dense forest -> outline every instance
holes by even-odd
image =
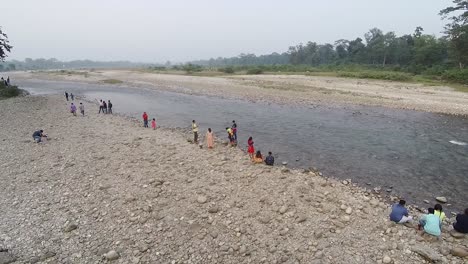
[[[264,70],[269,71],[316,71],[320,69],[330,70],[353,71],[372,70],[401,72],[411,74],[419,74],[462,83],[468,84],[468,69],[464,69],[468,62],[468,1],[458,0],[453,0],[454,5],[440,11],[439,15],[448,20],[444,36],[438,38],[432,35],[424,34],[423,27],[417,27],[414,32],[399,36],[392,32],[384,32],[377,28],[373,28],[362,36],[351,40],[341,39],[331,43],[320,44],[312,41],[289,47],[287,51],[258,56],[254,54],[242,54],[235,57],[225,58],[221,57],[204,60],[193,61],[190,65],[199,65],[205,67],[224,67],[226,73],[230,73],[240,69],[247,69],[254,66],[258,68],[251,73],[260,73]],[[377,78],[386,77],[390,79],[409,79],[408,75],[378,75]],[[364,78],[373,76],[364,74]]]
[[[310,42],[289,47],[288,51],[281,53],[275,53],[268,55],[257,56],[253,54],[242,54],[236,57],[194,61],[193,64],[211,67],[219,67],[245,65],[308,65],[313,66],[330,65],[353,64],[371,65],[376,67],[397,66],[410,72],[420,73],[420,71],[435,67],[459,67],[459,63],[447,37],[436,38],[435,36],[423,34],[423,29],[419,26],[413,34],[398,36],[393,32],[384,33],[382,30],[375,28],[366,33],[363,38],[358,37],[353,40],[338,39],[334,44],[318,44],[315,42]]]

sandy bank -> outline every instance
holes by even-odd
[[[449,87],[439,86],[426,86],[419,84],[371,80],[328,77],[321,77],[294,75],[257,75],[217,77],[203,77],[149,73],[138,71],[114,70],[88,71],[84,74],[59,74],[52,72],[27,73],[23,72],[12,74],[12,78],[19,79],[37,78],[39,79],[75,81],[93,83],[100,83],[104,80],[114,79],[123,81],[122,85],[150,88],[192,94],[214,96],[247,100],[273,102],[283,104],[321,105],[340,107],[344,106],[361,105],[380,106],[440,113],[468,115],[468,93],[458,92]]]
[[[428,263],[421,255],[428,251],[431,258],[450,263],[464,263],[462,259],[449,254],[450,248],[468,245],[468,238],[455,239],[445,230],[440,241],[428,241],[411,228],[394,225],[388,221],[388,205],[355,186],[320,177],[312,173],[251,164],[240,150],[217,145],[214,150],[201,149],[187,142],[187,135],[164,129],[154,131],[122,117],[96,114],[97,106],[87,104],[87,117],[75,117],[68,113],[66,102],[60,97],[25,97],[0,101],[1,140],[0,149],[0,180],[2,187],[0,194],[0,248],[6,248],[21,263],[43,261],[53,263],[104,263],[103,254],[113,250],[117,253],[115,263],[378,263]],[[52,138],[45,144],[32,143],[31,133],[40,127]]]

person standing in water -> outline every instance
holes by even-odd
[[[68,92],[64,91],[66,92],[64,93],[67,101],[69,101],[69,99]]]
[[[148,128],[148,116],[146,112],[144,112],[142,116],[144,124],[144,127],[147,128]]]
[[[156,122],[155,118],[153,118],[151,124],[151,125],[154,131],[156,128]]]
[[[74,97],[73,93],[70,93],[70,97],[72,101],[74,101]]]
[[[193,120],[192,123],[192,131],[194,135],[194,139],[193,143],[196,143],[194,144],[198,143],[198,126],[195,120]]]
[[[254,155],[255,151],[253,138],[251,137],[250,136],[248,140],[247,144],[248,142],[248,147],[247,151],[251,160],[252,160],[254,159]]]
[[[214,135],[211,129],[212,128],[208,128],[208,130],[206,134],[207,147],[210,149],[212,149],[214,146]]]

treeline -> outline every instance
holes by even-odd
[[[36,70],[59,69],[68,69],[91,68],[128,68],[145,67],[151,64],[135,63],[127,61],[116,61],[106,62],[87,60],[78,60],[70,61],[66,62],[60,61],[54,58],[48,59],[40,58],[36,59],[27,58],[23,61],[14,60],[6,62],[0,62],[0,71],[28,70]]]
[[[375,28],[366,33],[363,38],[358,37],[353,40],[338,39],[334,44],[320,44],[311,41],[307,43],[289,47],[288,52],[257,56],[253,54],[242,54],[236,57],[226,58],[219,58],[207,60],[193,61],[192,64],[214,67],[261,65],[306,65],[314,67],[328,65],[360,65],[380,67],[388,67],[392,69],[400,68],[401,70],[417,74],[434,67],[444,68],[453,67],[458,67],[458,61],[452,55],[451,47],[447,37],[437,38],[431,35],[423,34],[423,29],[419,26],[413,34],[398,36],[393,32],[384,33],[382,30]]]

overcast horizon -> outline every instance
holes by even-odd
[[[452,4],[450,0],[436,0],[427,5],[427,1],[421,0],[404,1],[396,0],[391,2],[371,0],[342,1],[337,0],[319,1],[313,0],[269,1],[263,0],[251,1],[241,0],[231,3],[212,0],[189,1],[175,0],[170,2],[142,0],[116,2],[108,0],[97,1],[85,0],[72,2],[55,0],[34,1],[30,0],[18,0],[3,3],[0,25],[14,47],[6,60],[23,60],[27,58],[56,58],[63,61],[86,59],[101,61],[114,61],[121,60],[137,62],[162,63],[166,61],[180,62],[221,57],[232,57],[242,53],[267,54],[274,52],[286,52],[289,46],[310,41],[333,44],[335,40],[362,37],[370,29],[376,27],[386,32],[393,31],[398,35],[413,33],[417,26],[423,26],[425,34],[442,35],[443,27],[447,22],[442,20],[438,14],[440,10]]]

